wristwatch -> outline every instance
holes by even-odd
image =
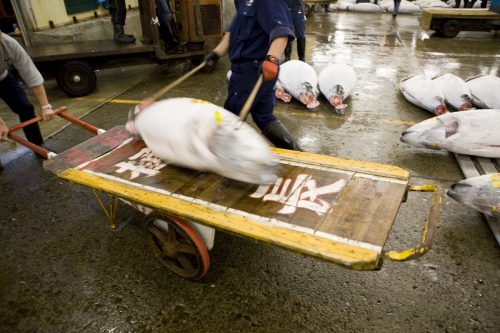
[[[265,60],[268,60],[276,64],[278,64],[279,60],[275,57],[273,55],[269,55],[269,53],[265,58]]]
[[[52,108],[51,104],[46,104],[48,105],[41,106],[41,109],[52,109]]]

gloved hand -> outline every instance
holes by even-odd
[[[210,52],[204,59],[205,64],[204,71],[210,73],[214,71],[216,67],[219,57],[215,52]]]
[[[273,80],[277,77],[279,69],[279,62],[277,58],[271,55],[267,55],[261,65],[259,69],[259,73],[263,75],[263,81],[268,81]]]

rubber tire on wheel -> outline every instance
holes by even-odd
[[[96,88],[97,78],[95,72],[87,62],[79,60],[74,60],[65,62],[58,71],[56,79],[59,88],[70,97],[80,97],[88,95]]]
[[[158,212],[154,212],[146,216],[144,223],[147,233],[147,239],[156,257],[161,261],[163,265],[176,274],[188,280],[197,280],[203,277],[206,273],[210,265],[209,254],[205,244],[202,239],[193,227],[187,222],[181,219]]]
[[[444,37],[448,38],[452,38],[454,37],[460,32],[461,28],[460,23],[456,20],[449,20],[444,24],[440,30],[440,34]]]
[[[191,58],[190,60],[193,66],[197,67],[198,66],[204,61],[204,57],[201,57],[197,58]]]

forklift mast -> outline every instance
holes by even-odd
[[[223,31],[222,24],[222,15],[221,0],[168,0],[167,2],[172,13],[179,40],[190,43],[203,43],[207,41],[221,39]],[[143,35],[141,41],[146,44],[151,43],[157,45],[161,44],[157,25],[156,0],[140,0],[139,4],[142,32]]]

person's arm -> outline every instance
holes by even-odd
[[[0,116],[0,143],[5,137],[6,139],[9,132],[9,129],[6,124]]]
[[[214,52],[220,57],[221,57],[225,56],[228,52],[230,36],[230,32],[228,30],[223,36],[222,40],[220,42],[217,46],[213,51]]]
[[[270,48],[267,54],[275,57],[279,59],[282,54],[283,53],[289,39],[288,35],[283,37],[279,37],[273,40],[270,46]]]
[[[54,118],[55,115],[53,110],[48,101],[48,100],[43,84],[40,85],[32,87],[34,93],[37,99],[41,109],[40,114],[43,120],[44,121],[48,121]]]
[[[209,73],[214,71],[216,67],[218,61],[220,57],[224,56],[228,53],[230,36],[230,32],[228,30],[224,35],[222,39],[212,52],[211,52],[205,57],[204,62],[206,63],[204,71]]]

